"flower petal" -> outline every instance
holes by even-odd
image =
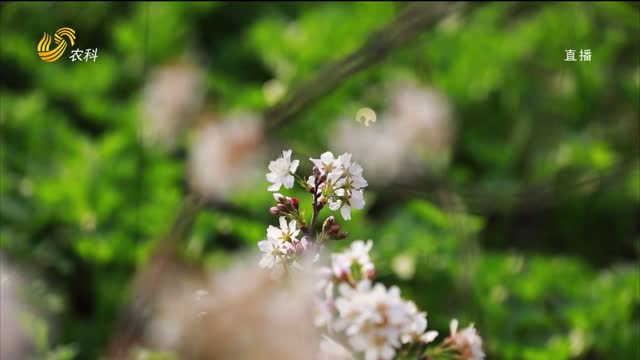
[[[336,201],[330,201],[329,203],[329,207],[332,211],[336,211],[337,210],[341,207],[342,203],[341,199]]]
[[[284,216],[280,216],[279,219],[280,230],[284,232],[288,232],[288,229],[286,219]]]
[[[323,153],[320,158],[321,161],[326,164],[331,163],[334,161],[334,157],[332,153],[328,151],[324,153]]]
[[[284,186],[286,189],[290,189],[293,188],[294,184],[294,180],[295,180],[293,176],[291,175],[289,175],[285,177],[284,182]]]
[[[350,203],[353,207],[357,209],[361,209],[364,207],[365,203],[363,196],[363,192],[360,190],[353,190],[351,195],[350,202]]]
[[[457,332],[458,324],[458,320],[456,319],[452,319],[450,323],[450,331],[452,336],[455,336]]]
[[[345,221],[346,220],[351,220],[350,210],[350,206],[348,204],[344,204],[341,209],[341,214]]]
[[[291,163],[290,167],[289,165],[289,170],[291,173],[295,173],[299,165],[299,160],[293,160]]]
[[[425,343],[429,343],[435,340],[435,339],[438,335],[438,333],[439,332],[431,330],[433,331],[428,331],[420,337],[420,340]]]

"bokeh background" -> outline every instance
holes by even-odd
[[[637,4],[616,2],[572,3],[486,3],[463,8],[426,4],[413,14],[435,14],[413,36],[385,37],[410,21],[394,22],[409,3],[221,3],[157,2],[25,3],[0,3],[0,237],[2,269],[2,359],[96,359],[124,332],[136,338],[127,309],[144,308],[155,290],[135,283],[183,282],[180,276],[158,276],[152,281],[142,275],[149,266],[175,274],[174,268],[190,274],[222,268],[241,252],[254,250],[274,220],[267,211],[272,202],[264,176],[268,160],[291,148],[304,173],[310,170],[308,159],[328,150],[353,152],[371,186],[365,191],[366,207],[343,225],[353,239],[371,239],[380,282],[395,284],[429,314],[429,327],[446,334],[451,317],[477,325],[489,359],[632,359],[640,357],[640,172],[639,167],[640,10]],[[35,47],[44,32],[51,34],[64,25],[76,30],[76,49],[98,48],[96,62],[71,62],[68,52],[53,64],[39,60]],[[366,65],[335,80],[317,76],[328,66],[332,75],[350,65],[339,62],[367,44],[385,39],[394,46],[360,52]],[[376,122],[366,126],[356,120],[357,110],[367,107],[377,112]],[[148,345],[144,357],[173,358]],[[579,61],[579,49],[591,49],[591,62]],[[576,49],[577,62],[565,62],[565,49]]]

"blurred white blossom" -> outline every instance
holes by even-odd
[[[338,150],[351,153],[359,159],[370,175],[371,181],[379,185],[410,180],[422,174],[425,169],[437,170],[448,164],[453,138],[452,110],[447,100],[433,89],[423,88],[411,83],[405,83],[396,86],[390,90],[388,98],[388,108],[380,115],[381,119],[367,128],[351,119],[344,119],[339,122],[330,144]]]
[[[345,347],[325,335],[320,345],[320,352],[317,360],[354,360],[353,356]]]
[[[20,320],[21,315],[28,311],[28,309],[21,295],[22,285],[26,279],[6,262],[0,253],[0,359],[20,359],[29,357],[32,351],[33,341],[28,333],[24,329],[23,325]]]
[[[422,312],[414,315],[412,324],[410,326],[410,330],[402,336],[402,343],[420,342],[425,343],[429,343],[435,340],[438,334],[438,331],[426,331],[427,325],[426,313]]]
[[[323,327],[327,327],[331,322],[334,316],[335,304],[333,297],[325,295],[326,297],[316,299],[313,307],[314,319],[314,325],[319,328]],[[324,283],[326,289],[333,289],[332,284],[330,288],[326,287],[326,286],[330,284]]]
[[[279,278],[284,272],[290,257],[289,254],[289,250],[286,245],[292,246],[290,243],[283,243],[274,238],[269,237],[265,240],[263,240],[258,243],[259,250],[263,253],[259,265],[261,268],[271,270],[272,276],[274,278]]]
[[[450,321],[450,338],[452,343],[454,343],[461,356],[461,359],[466,360],[481,360],[485,358],[485,354],[483,351],[483,343],[473,324],[472,324],[458,332],[458,322],[456,318]]]
[[[154,320],[150,334],[154,347],[165,348],[170,344],[170,349],[177,352],[178,358],[197,359],[316,360],[321,339],[313,327],[312,309],[314,284],[304,277],[293,274],[288,282],[271,281],[267,274],[254,265],[252,259],[234,261],[226,270],[207,275],[203,281],[192,285],[190,289],[182,287],[170,296],[165,297]],[[153,335],[165,331],[157,327],[173,329],[173,340]],[[193,294],[205,292],[207,297],[197,297]]]
[[[144,87],[141,101],[142,121],[142,136],[145,143],[152,146],[169,147],[173,146],[179,133],[188,126],[202,105],[204,92],[201,82],[202,76],[201,72],[196,66],[186,63],[179,63],[162,66],[153,71]]]
[[[410,279],[414,276],[415,272],[415,256],[404,254],[406,255],[399,255],[394,257],[391,265],[392,269],[397,276],[402,279],[406,280]]]
[[[256,182],[259,174],[258,170],[261,163],[264,137],[262,123],[258,116],[247,113],[235,113],[219,121],[209,121],[197,134],[191,149],[189,164],[189,180],[191,188],[199,195],[214,199],[228,199],[232,193],[245,190],[248,186]]]
[[[281,81],[277,79],[272,79],[264,83],[263,88],[263,94],[268,104],[272,105],[278,102],[285,94],[287,90],[285,84]]]

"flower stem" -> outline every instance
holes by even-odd
[[[455,349],[453,348],[445,341],[437,346],[428,350],[423,356],[423,358],[418,358],[421,359],[431,360],[440,359],[452,359],[456,358],[455,355]],[[424,347],[423,350],[424,352]]]
[[[315,224],[319,210],[318,212],[318,196],[317,192],[318,180],[316,180],[316,184],[314,188],[313,199],[312,208],[313,206],[313,212],[311,220],[309,226],[307,230],[307,235],[310,240],[310,241],[314,242],[316,239],[313,238],[312,235],[314,232]]]

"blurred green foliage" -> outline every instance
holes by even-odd
[[[328,148],[328,137],[336,119],[363,105],[382,111],[385,85],[408,78],[436,88],[451,99],[456,112],[457,138],[450,168],[437,179],[459,189],[464,210],[447,208],[422,198],[396,200],[395,188],[375,188],[365,194],[369,205],[344,227],[356,238],[372,238],[381,281],[400,284],[404,293],[429,312],[429,326],[446,333],[451,317],[477,324],[491,359],[631,359],[640,356],[640,279],[639,264],[640,172],[638,168],[638,124],[640,88],[639,8],[631,3],[597,2],[593,3],[491,3],[480,6],[468,16],[453,15],[392,54],[380,64],[356,74],[287,123],[275,136],[295,153],[316,155]],[[186,192],[183,149],[168,153],[142,147],[139,136],[139,105],[142,87],[151,69],[189,54],[206,69],[206,95],[209,106],[223,112],[239,109],[266,110],[270,104],[263,92],[264,83],[275,78],[289,92],[327,63],[355,51],[371,33],[393,20],[403,3],[51,3],[4,3],[0,5],[0,95],[1,119],[0,248],[5,256],[28,266],[43,276],[60,297],[55,343],[73,345],[46,358],[67,360],[77,348],[79,358],[94,359],[106,344],[132,274],[171,223]],[[255,247],[272,219],[265,213],[272,200],[262,186],[232,199],[243,214],[212,210],[201,213],[183,246],[187,259],[214,265],[236,250]],[[56,63],[43,63],[34,50],[43,31],[51,34],[62,25],[75,28],[79,48],[99,48],[97,62],[72,63],[64,57]],[[567,48],[593,50],[592,62],[563,62]],[[407,275],[399,274],[392,265],[403,258],[416,268]],[[145,353],[140,358],[167,358]]]

